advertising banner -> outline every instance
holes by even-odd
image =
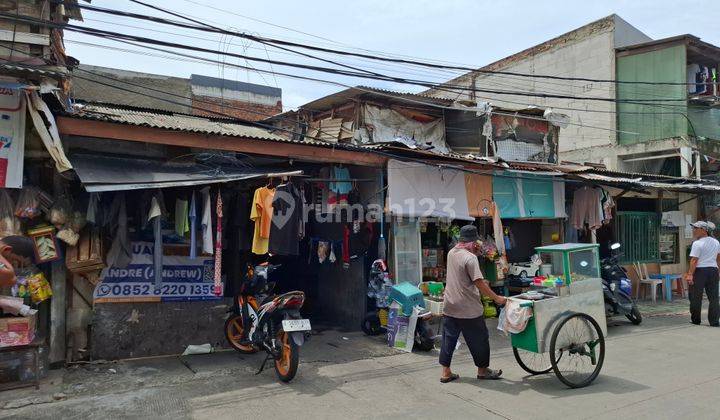
[[[148,302],[171,301],[210,300],[220,299],[213,292],[213,284],[214,263],[212,257],[199,257],[192,259],[186,256],[163,256],[163,266],[162,281],[159,287],[155,285],[153,258],[153,242],[132,242],[132,259],[129,265],[123,268],[115,267],[107,267],[102,271],[99,283],[95,289],[94,296],[94,303],[123,302]]]

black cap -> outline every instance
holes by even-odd
[[[460,242],[473,242],[479,240],[479,236],[477,228],[473,225],[464,225],[460,230],[460,239],[459,237]]]

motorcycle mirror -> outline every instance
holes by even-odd
[[[620,248],[622,246],[618,243],[614,243],[610,246],[611,250],[616,250]]]

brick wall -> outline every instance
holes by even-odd
[[[252,121],[258,121],[282,112],[282,104],[280,100],[274,105],[269,105],[253,103],[228,99],[223,99],[204,96],[193,95],[192,99],[193,114],[203,116],[216,117],[220,116],[212,112],[217,112],[235,117],[241,119]]]

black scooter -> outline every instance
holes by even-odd
[[[601,275],[603,282],[603,289],[606,312],[606,316],[609,320],[612,316],[623,315],[634,325],[639,325],[642,321],[642,315],[627,290],[623,290],[625,284],[629,284],[627,272],[619,263],[619,258],[622,254],[613,253],[622,246],[618,243],[614,243],[610,247],[612,255],[606,258],[601,261]]]

